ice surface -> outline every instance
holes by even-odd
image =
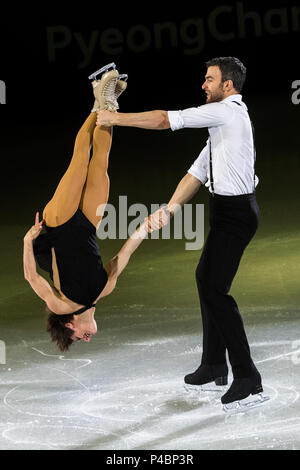
[[[260,407],[232,415],[223,412],[219,394],[211,393],[188,393],[183,387],[183,376],[198,367],[201,353],[201,334],[199,330],[199,313],[195,311],[185,315],[180,311],[152,313],[151,319],[142,313],[143,306],[134,306],[125,316],[117,313],[111,316],[103,316],[100,332],[89,344],[77,343],[68,354],[60,355],[44,333],[38,330],[35,322],[1,331],[2,337],[11,337],[6,351],[7,363],[0,366],[0,449],[104,449],[109,450],[174,449],[181,450],[210,449],[300,449],[300,344],[298,340],[299,327],[297,319],[279,315],[273,323],[258,320],[257,315],[246,327],[253,357],[262,375],[265,394],[270,396],[270,400]]]

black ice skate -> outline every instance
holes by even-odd
[[[221,401],[223,405],[223,409],[225,412],[240,411],[244,411],[250,408],[260,405],[271,398],[263,395],[262,396],[263,388],[261,382],[261,375],[257,372],[256,374],[250,377],[244,378],[237,378],[233,380],[232,384],[227,392],[221,397]],[[249,395],[257,395],[254,399]]]
[[[224,392],[226,386],[228,382],[228,369],[226,364],[222,364],[218,365],[202,365],[193,373],[186,375],[184,379],[185,385],[185,389],[188,391],[201,391]]]

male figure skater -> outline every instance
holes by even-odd
[[[208,127],[209,136],[207,143],[196,160],[178,185],[168,204],[168,211],[161,210],[152,220],[149,230],[160,227],[168,222],[172,207],[181,206],[191,199],[203,184],[210,190],[210,230],[196,272],[196,278],[201,307],[203,327],[203,353],[200,367],[193,373],[186,376],[184,381],[188,384],[201,385],[214,381],[219,385],[226,385],[228,372],[225,352],[227,348],[234,379],[228,391],[221,398],[223,404],[231,403],[262,392],[261,376],[253,362],[242,319],[236,302],[228,293],[245,249],[257,230],[259,210],[255,195],[256,178],[254,169],[255,153],[252,128],[246,106],[242,99],[241,93],[246,76],[246,67],[235,57],[220,57],[207,62],[207,71],[202,88],[206,94],[206,104],[201,106],[178,111],[166,111],[158,110],[134,114],[114,113],[104,110],[98,112],[97,124],[107,126],[129,126],[150,129],[170,129],[195,128]]]

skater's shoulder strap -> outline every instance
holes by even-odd
[[[91,304],[91,305],[83,307],[78,310],[74,312],[73,311],[73,315],[78,315],[85,312],[87,310],[91,308],[96,306],[96,304]]]

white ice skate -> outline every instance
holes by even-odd
[[[127,89],[127,84],[128,74],[119,74],[116,68],[116,64],[112,62],[101,68],[92,74],[88,78],[92,81],[94,92],[95,98],[95,102],[91,112],[97,111],[101,109],[106,109],[110,111],[117,111],[119,108],[118,102],[117,100],[121,94]],[[100,79],[98,78],[102,75]]]

